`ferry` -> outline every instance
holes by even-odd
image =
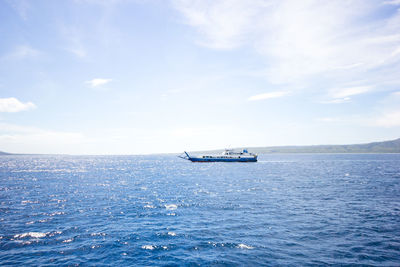
[[[220,155],[211,155],[195,156],[191,156],[185,151],[184,150],[184,155],[180,155],[179,157],[194,162],[257,162],[257,159],[258,155],[256,154],[250,153],[245,149],[244,149],[240,152],[233,152],[235,151],[229,149],[225,149],[225,151]]]

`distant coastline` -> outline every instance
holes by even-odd
[[[281,146],[259,147],[239,147],[234,149],[240,150],[246,148],[253,153],[261,154],[282,153],[400,153],[400,138],[388,141],[376,142],[362,144],[340,145],[321,145],[299,146]],[[192,153],[201,153],[205,152],[212,153],[219,153],[223,151],[223,149],[217,149],[219,150],[197,151]]]
[[[338,145],[321,145],[299,146],[279,146],[257,147],[241,147],[233,148],[234,150],[238,150],[247,149],[253,153],[261,154],[284,153],[400,153],[400,138],[394,140],[378,142],[374,142],[362,144]],[[191,151],[189,152],[193,153],[221,153],[225,149],[217,149],[215,150]],[[28,155],[28,154],[12,153],[0,151],[0,156],[13,155]],[[177,154],[175,153],[153,153],[156,154]],[[38,154],[29,154],[30,155],[40,155]],[[61,155],[59,154],[53,154],[56,155]]]

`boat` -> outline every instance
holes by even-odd
[[[223,151],[221,155],[210,155],[194,156],[190,156],[185,150],[183,155],[178,156],[178,157],[195,162],[257,162],[257,158],[258,156],[257,154],[249,153],[247,149],[244,149],[240,152],[236,152],[233,150],[229,149],[225,149],[225,151]]]

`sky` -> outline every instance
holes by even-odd
[[[0,0],[0,151],[19,153],[92,154],[143,154],[258,146],[337,144],[363,143],[400,138],[400,0],[252,0],[58,0]]]

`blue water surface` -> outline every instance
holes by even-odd
[[[124,266],[189,266],[312,265],[354,265],[387,266],[400,265],[400,154],[272,154],[259,156],[259,163],[193,163],[171,156],[0,156],[0,265],[41,266],[66,265],[99,266],[103,265]]]

